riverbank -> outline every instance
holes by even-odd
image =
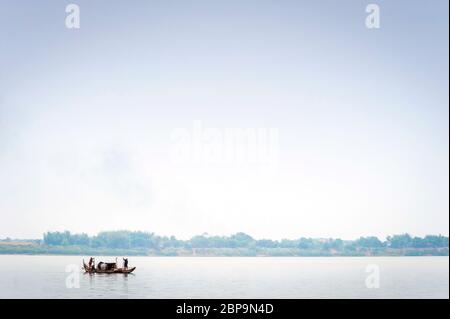
[[[404,248],[400,249],[390,248],[362,248],[351,251],[349,250],[317,250],[293,248],[194,248],[190,249],[184,248],[165,248],[161,249],[131,248],[127,249],[121,248],[105,248],[103,247],[95,248],[87,246],[54,246],[31,243],[25,243],[21,242],[20,244],[11,243],[7,244],[0,243],[0,255],[70,255],[93,256],[153,256],[212,257],[278,257],[299,257],[303,256],[308,257],[331,257],[336,256],[340,257],[351,256],[449,256],[449,248]]]

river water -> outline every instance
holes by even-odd
[[[256,257],[129,257],[129,266],[137,266],[135,272],[129,275],[117,274],[86,274],[81,270],[82,256],[22,256],[0,255],[0,298],[449,298],[449,257],[443,257]],[[96,261],[115,261],[113,257],[96,257]]]

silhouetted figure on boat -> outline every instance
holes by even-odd
[[[128,269],[128,258],[123,258],[124,261],[123,266],[123,267],[125,270]]]
[[[88,268],[90,272],[93,268],[94,264],[94,259],[92,256],[89,260],[88,267]]]

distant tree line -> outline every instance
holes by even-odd
[[[383,241],[375,237],[361,237],[355,240],[301,238],[293,240],[286,239],[278,240],[262,239],[258,240],[242,232],[229,236],[210,236],[206,234],[195,236],[188,240],[180,240],[172,236],[159,236],[149,232],[133,231],[109,231],[101,232],[94,236],[89,236],[85,234],[73,234],[68,231],[62,232],[48,232],[44,234],[43,244],[51,246],[83,246],[95,248],[114,248],[123,249],[144,248],[157,250],[168,248],[200,249],[205,248],[246,248],[250,249],[263,248],[290,248],[317,251],[357,251],[363,249],[375,249],[440,248],[449,248],[449,238],[441,235],[430,235],[423,237],[413,237],[407,234],[389,236]]]

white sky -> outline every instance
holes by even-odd
[[[148,231],[185,238],[206,232],[220,235],[243,231],[257,238],[297,238],[302,236],[354,238],[363,235],[385,235],[408,232],[417,235],[448,233],[449,185],[448,1],[407,1],[379,2],[382,12],[380,30],[370,30],[365,27],[365,1],[351,1],[339,5],[334,1],[222,1],[136,1],[132,6],[125,1],[73,1],[81,7],[81,29],[69,30],[64,27],[64,5],[54,1],[41,1],[38,7],[24,1],[5,0],[0,6],[0,237],[39,238],[47,230],[66,230],[94,234],[102,230],[130,229]],[[178,128],[185,128],[191,133],[197,120],[206,128],[258,128],[278,130],[277,167],[247,163],[174,163],[171,156],[175,145],[170,135]]]

